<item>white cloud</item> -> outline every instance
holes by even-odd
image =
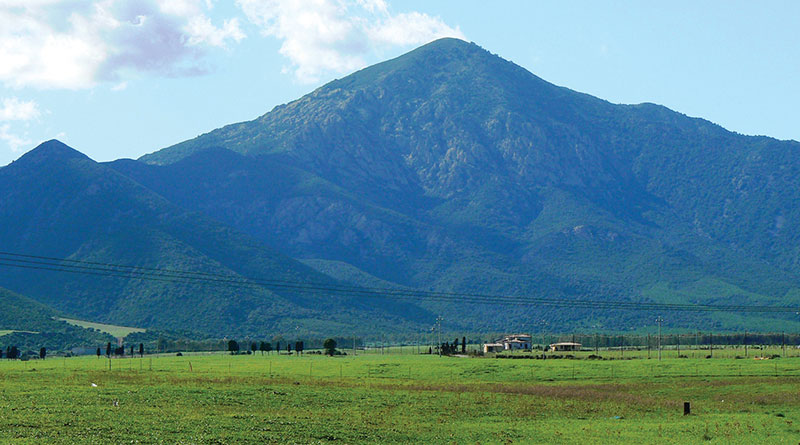
[[[11,120],[25,121],[37,118],[41,115],[38,105],[35,101],[23,101],[15,97],[5,98],[2,101],[2,105],[0,108],[0,121],[13,121]]]
[[[465,38],[460,30],[449,26],[439,18],[416,12],[392,14],[386,0],[236,0],[250,22],[258,26],[263,34],[283,40],[280,53],[290,60],[292,73],[300,82],[314,82],[327,73],[342,73],[365,67],[367,59],[393,47],[421,44],[443,37]]]
[[[234,18],[229,20],[225,20],[221,28],[214,26],[209,18],[204,16],[196,16],[189,21],[188,25],[184,28],[189,37],[188,42],[189,45],[198,45],[207,44],[211,46],[225,48],[228,40],[232,40],[237,43],[245,38],[245,34],[240,30],[238,19]]]
[[[10,123],[2,123],[12,121],[29,121],[38,118],[41,114],[38,104],[34,101],[24,101],[14,97],[2,99],[0,109],[0,141],[4,142],[14,153],[19,153],[23,148],[32,144],[32,141],[27,136],[21,136],[12,131],[12,127]]]
[[[33,143],[30,139],[19,136],[15,134],[11,133],[11,129],[9,124],[0,125],[0,140],[6,143],[10,148],[12,152],[17,153],[21,151],[25,147],[29,146]]]
[[[126,71],[151,72],[169,75],[192,75],[203,71],[200,59],[208,47],[225,47],[228,42],[239,42],[244,36],[236,19],[224,20],[221,27],[215,26],[206,14],[212,4],[207,0],[3,0],[0,5],[0,82],[13,87],[25,87],[78,89],[90,87],[99,81],[118,81]]]
[[[128,86],[128,85],[127,81],[122,81],[111,87],[111,91],[117,92],[126,90]]]

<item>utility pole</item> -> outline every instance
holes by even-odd
[[[437,316],[436,320],[437,332],[438,334],[437,341],[439,356],[443,355],[442,354],[441,347],[441,321],[444,319],[440,316]]]
[[[661,348],[662,350],[661,341],[661,325],[663,321],[663,319],[661,316],[657,317],[656,321],[658,325],[658,360],[661,361]]]
[[[786,351],[785,336],[785,332],[782,332],[782,353],[783,357],[786,357]]]
[[[710,358],[713,358],[713,332],[710,332],[710,345],[709,354]]]
[[[747,359],[748,354],[747,343],[747,331],[745,331],[744,334],[743,342],[744,344],[744,350],[745,356]]]

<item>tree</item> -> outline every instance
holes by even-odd
[[[295,344],[295,350],[300,354],[302,354],[304,349],[304,346],[302,341],[297,341]]]
[[[232,339],[228,341],[228,350],[231,354],[235,354],[238,353],[239,349],[240,349],[238,343],[234,340]]]
[[[333,338],[329,338],[324,341],[323,346],[327,355],[332,356],[335,354],[336,350],[337,343],[336,342]]]
[[[7,353],[7,357],[10,359],[18,359],[20,356],[20,352],[16,346],[11,346]]]
[[[110,358],[111,352],[111,342],[108,342],[106,346],[106,356]]]
[[[166,352],[167,346],[167,340],[161,337],[157,340],[157,352]]]
[[[258,350],[258,346],[256,342],[252,342],[250,346],[250,348],[253,354]]]
[[[99,347],[97,347],[96,352],[97,357],[100,358],[101,354],[101,348]]]
[[[290,342],[287,342],[287,351],[290,355],[292,350],[291,344]]]
[[[259,344],[259,350],[262,354],[263,357],[264,353],[265,351],[266,353],[266,344],[264,341],[260,341]]]
[[[140,343],[139,347],[139,351],[140,357],[144,358],[143,357],[144,351],[144,347],[143,343]]]
[[[463,338],[462,336],[461,351],[462,353],[466,353],[466,340],[465,335]]]
[[[277,341],[276,344],[275,349],[278,355],[280,355],[280,341]]]
[[[271,343],[267,342],[265,344],[265,350],[269,355],[269,353],[272,349]]]
[[[134,345],[131,345],[130,348],[130,356],[133,357],[134,355]]]
[[[46,349],[45,347],[41,347],[39,353],[39,355],[40,359],[44,360],[46,356]]]

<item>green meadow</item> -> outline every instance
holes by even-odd
[[[144,332],[147,330],[140,328],[130,327],[99,323],[73,319],[63,318],[58,318],[72,325],[90,329],[94,329],[111,335],[117,338],[123,338],[132,333]]]
[[[793,357],[764,360],[725,358],[656,358],[610,359],[617,351],[602,351],[603,359],[515,359],[448,357],[411,354],[409,349],[332,357],[321,356],[196,354],[150,356],[110,360],[96,357],[53,358],[25,361],[0,360],[0,441],[19,443],[386,443],[794,443],[800,441],[800,358]],[[683,416],[683,402],[691,402],[692,415]]]

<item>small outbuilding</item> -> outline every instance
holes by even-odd
[[[506,349],[504,344],[502,343],[487,343],[483,345],[483,351],[484,353],[501,352]]]
[[[579,351],[583,345],[581,343],[569,342],[560,342],[558,343],[551,344],[547,347],[550,352],[565,351]]]

